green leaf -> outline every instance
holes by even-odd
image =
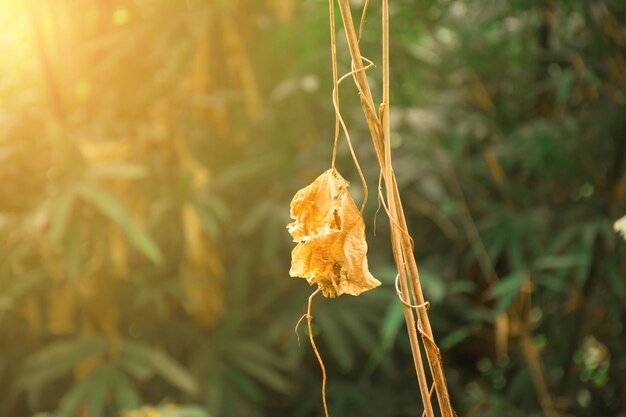
[[[454,346],[464,341],[468,337],[472,334],[473,330],[472,326],[463,326],[453,331],[442,338],[440,343],[442,349],[449,349]]]
[[[490,259],[493,264],[497,264],[501,256],[506,243],[510,240],[510,229],[507,223],[502,223],[504,224],[500,225],[493,230],[493,236],[490,240],[485,242],[488,248],[488,255]]]
[[[390,349],[397,337],[399,330],[405,325],[403,306],[402,304],[394,299],[389,308],[383,320],[380,330],[380,336],[384,349]]]
[[[272,212],[273,208],[269,203],[263,203],[252,206],[250,210],[247,214],[241,221],[239,225],[239,230],[241,234],[246,235],[251,234],[257,230],[260,226],[265,224],[270,213]]]
[[[91,173],[97,178],[122,179],[140,179],[148,176],[148,170],[144,165],[129,163],[112,163],[110,164],[98,164],[91,167]]]
[[[506,311],[516,298],[518,295],[526,271],[520,270],[501,278],[499,282],[489,289],[488,294],[499,299],[495,309],[496,314]]]
[[[267,364],[242,355],[230,355],[229,360],[242,371],[255,378],[263,384],[279,392],[286,394],[292,393],[291,392],[290,384],[287,378],[278,372],[276,368]]]
[[[537,269],[567,269],[581,266],[585,266],[589,262],[589,258],[583,255],[575,254],[570,255],[565,255],[547,256],[536,259],[533,263],[533,267]]]
[[[90,375],[87,383],[88,387],[88,408],[87,417],[101,417],[102,412],[105,404],[105,396],[107,392],[107,387],[109,383],[110,373],[110,367],[107,365],[96,368]]]
[[[149,366],[167,382],[184,392],[193,396],[197,395],[199,391],[197,383],[191,374],[178,363],[164,352],[157,351],[138,343],[127,341],[124,345],[123,352],[138,361],[143,362]]]
[[[163,417],[211,417],[211,414],[205,409],[201,407],[193,405],[188,405],[181,407],[170,407],[166,406],[157,408],[157,412]]]
[[[49,237],[53,243],[59,243],[64,236],[67,227],[67,223],[73,206],[75,196],[72,191],[68,191],[61,196],[58,200],[56,200],[51,210],[51,225]]]
[[[329,352],[333,355],[340,365],[343,370],[350,370],[354,364],[354,357],[350,348],[350,344],[345,331],[338,324],[335,319],[327,314],[318,314],[316,317],[319,323],[321,329],[321,335],[325,342],[329,347]]]
[[[127,355],[122,354],[117,357],[115,361],[119,366],[122,369],[126,371],[139,381],[146,381],[154,376],[154,370],[142,361],[137,361],[134,357]]]
[[[510,383],[509,394],[512,401],[521,402],[529,390],[529,387],[532,387],[532,380],[530,372],[528,367],[521,367],[518,372],[511,376]]]
[[[224,221],[228,220],[229,216],[229,210],[228,206],[224,202],[224,201],[217,196],[213,194],[209,198],[205,199],[207,207],[211,208],[219,220]]]
[[[462,280],[458,281],[454,281],[450,283],[449,288],[449,294],[462,294],[466,293],[469,294],[473,293],[476,289],[476,285],[474,282],[467,280]]]
[[[122,231],[133,245],[147,257],[154,262],[158,264],[163,261],[163,257],[159,249],[147,233],[144,232],[135,221],[130,213],[124,207],[120,201],[110,192],[96,183],[83,184],[79,188],[79,194],[88,202],[92,204],[103,214],[118,225]]]
[[[369,349],[370,356],[365,367],[366,373],[371,374],[377,367],[382,366],[386,371],[391,373],[395,372],[393,361],[389,352],[397,338],[398,333],[405,323],[404,318],[403,306],[394,296],[386,313],[383,318],[378,330],[379,337],[378,338],[379,342]]]
[[[28,389],[37,387],[47,383],[69,372],[74,368],[76,364],[83,360],[96,355],[104,353],[109,347],[109,341],[102,337],[95,336],[93,337],[84,337],[68,341],[64,341],[54,342],[46,346],[28,358],[24,368],[16,383],[17,389]]]
[[[211,185],[215,188],[225,188],[234,186],[244,181],[254,178],[254,176],[261,172],[265,172],[279,161],[278,156],[275,154],[265,155],[264,158],[259,158],[254,161],[247,161],[247,163],[237,164],[226,169],[214,178]]]
[[[441,276],[437,274],[427,270],[420,270],[420,276],[422,283],[424,292],[427,299],[436,304],[443,300],[446,294],[446,286]]]
[[[208,236],[215,239],[219,236],[220,232],[220,228],[218,223],[214,216],[206,209],[199,205],[195,205],[196,212],[197,212],[202,225]]]
[[[344,325],[346,329],[349,329],[349,333],[358,344],[359,347],[365,352],[369,352],[377,343],[375,336],[365,324],[362,319],[353,312],[348,310],[342,310],[338,318]]]
[[[80,270],[82,262],[83,254],[81,250],[81,241],[80,230],[81,224],[79,223],[72,226],[66,245],[67,275],[70,280],[75,282],[78,278],[80,274]]]
[[[558,82],[556,93],[557,98],[557,102],[561,105],[565,105],[570,97],[575,76],[573,70],[566,70]]]
[[[227,375],[240,390],[246,395],[253,400],[260,403],[263,399],[263,394],[257,383],[245,374],[238,369],[233,368],[229,369]]]
[[[61,399],[59,407],[53,416],[56,417],[72,417],[77,415],[77,411],[79,407],[84,401],[88,393],[87,375],[86,379],[75,383],[65,395]]]
[[[508,247],[508,251],[509,259],[513,270],[522,270],[525,265],[523,254],[523,247],[519,233],[515,232],[511,238]]]
[[[247,340],[245,341],[240,341],[233,343],[233,346],[229,350],[234,356],[244,356],[256,361],[278,369],[289,369],[283,358],[276,352],[266,348],[265,344],[255,343],[252,341]]]
[[[122,371],[116,368],[111,368],[111,373],[110,377],[111,381],[111,391],[118,411],[129,410],[140,407],[141,401],[134,387],[130,378]]]

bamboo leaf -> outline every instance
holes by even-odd
[[[220,228],[218,223],[212,213],[203,207],[198,205],[194,206],[203,227],[208,236],[214,239],[218,237],[220,233]]]
[[[523,270],[519,270],[502,278],[499,282],[489,289],[488,294],[498,299],[498,302],[495,309],[496,314],[507,310],[509,306],[513,303],[519,292],[525,273]]]
[[[277,391],[288,395],[291,391],[289,382],[286,377],[279,373],[274,367],[270,366],[266,363],[260,362],[252,358],[241,355],[231,355],[230,360],[243,371],[255,378],[260,382]]]
[[[118,411],[136,409],[142,404],[136,390],[132,383],[131,379],[123,372],[116,368],[111,368],[111,391]]]
[[[404,313],[402,304],[395,301],[391,304],[383,320],[380,330],[380,337],[384,348],[389,349],[393,344],[397,337],[399,331],[404,325]]]
[[[16,384],[19,389],[27,389],[36,387],[49,382],[71,371],[77,363],[92,356],[103,353],[109,348],[109,341],[102,337],[85,337],[68,341],[53,342],[34,354],[27,360],[22,373],[18,379]]]
[[[330,353],[332,354],[344,370],[348,370],[352,368],[354,364],[354,358],[350,348],[350,345],[343,329],[335,322],[334,318],[326,314],[318,314],[316,317],[322,330],[321,333],[324,340],[328,345]]]
[[[163,261],[163,256],[159,249],[148,234],[142,230],[122,204],[115,196],[103,187],[95,183],[90,183],[79,186],[79,193],[85,200],[93,205],[104,215],[111,220],[116,223],[125,234],[131,243],[149,259],[158,264]]]
[[[113,164],[102,164],[94,165],[91,169],[92,174],[97,178],[122,179],[140,179],[148,176],[148,170],[144,165],[129,163],[117,163]]]
[[[107,392],[107,387],[109,383],[110,374],[110,370],[109,366],[105,365],[94,370],[90,375],[88,387],[88,408],[87,417],[100,417],[102,413],[105,403],[105,396]]]
[[[120,368],[126,371],[139,381],[146,381],[151,378],[152,378],[154,374],[154,370],[142,361],[137,361],[134,357],[127,355],[123,354],[116,358],[116,362]]]
[[[265,345],[248,341],[242,341],[234,344],[231,350],[236,356],[244,356],[263,364],[267,364],[267,366],[274,367],[278,369],[289,369],[283,358],[275,352],[269,349],[267,349]]]
[[[239,370],[234,368],[230,369],[227,375],[247,396],[255,401],[260,402],[263,398],[263,394],[257,383]]]
[[[364,352],[368,352],[372,346],[375,346],[377,341],[374,335],[365,324],[362,319],[352,312],[348,311],[342,311],[338,317],[338,318],[344,325],[346,329],[349,329],[349,333]]]
[[[533,263],[533,267],[537,269],[557,269],[562,270],[581,266],[585,266],[589,261],[589,259],[583,255],[575,254],[569,255],[563,255],[547,256],[536,259]]]
[[[560,105],[566,105],[571,94],[573,85],[575,80],[575,73],[571,70],[567,70],[561,77],[558,83],[556,91],[556,96],[557,100]]]
[[[198,394],[199,389],[196,381],[190,373],[177,362],[165,353],[154,350],[144,345],[137,343],[127,341],[124,345],[123,351],[131,357],[138,361],[143,362],[150,367],[167,382],[184,392],[194,396]]]
[[[65,395],[61,399],[59,407],[53,416],[56,417],[72,417],[76,415],[78,408],[83,402],[87,395],[88,385],[85,380],[75,383]]]
[[[463,326],[453,331],[441,339],[440,345],[444,349],[449,349],[454,346],[462,342],[468,337],[472,334],[472,326]]]
[[[74,193],[70,191],[62,195],[55,203],[52,208],[51,217],[50,240],[55,243],[60,242],[64,235],[67,227],[67,223],[72,209],[75,197]]]

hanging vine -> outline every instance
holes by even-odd
[[[333,78],[332,100],[335,111],[335,133],[331,169],[316,179],[312,184],[298,192],[291,203],[291,215],[296,221],[287,227],[297,244],[292,253],[291,276],[306,278],[310,284],[318,284],[319,288],[310,296],[306,315],[311,343],[322,370],[322,398],[326,417],[328,413],[326,397],[326,370],[311,333],[311,304],[315,295],[321,291],[324,296],[332,298],[345,293],[357,295],[380,284],[368,271],[367,266],[364,224],[361,214],[367,200],[367,186],[353,148],[347,128],[341,116],[339,105],[339,82],[347,77],[338,78],[337,53],[334,10],[335,0],[329,0],[331,51]],[[349,0],[337,0],[352,61],[350,73],[358,90],[381,170],[378,193],[380,201],[385,208],[391,224],[392,251],[398,272],[396,283],[397,293],[402,303],[425,415],[431,417],[435,416],[431,398],[432,392],[436,392],[440,412],[443,417],[451,417],[455,415],[450,402],[440,351],[434,339],[427,311],[429,303],[425,301],[413,252],[413,241],[408,230],[392,164],[390,140],[389,9],[388,0],[382,0],[382,100],[378,113],[365,72],[372,64],[366,66],[359,47],[359,40],[363,31],[368,3],[363,8],[358,36],[353,22]],[[365,197],[359,213],[347,190],[348,183],[338,173],[335,166],[340,127],[343,129],[350,151],[363,185]],[[431,383],[428,378],[420,348],[420,339],[426,353]],[[381,189],[384,182],[385,196]]]

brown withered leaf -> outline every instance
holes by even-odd
[[[347,190],[349,184],[335,169],[330,169],[318,177],[313,183],[297,192],[291,203],[291,216],[295,221],[287,226],[289,232],[298,244],[293,250],[290,273],[291,277],[303,277],[312,285],[317,283],[325,297],[333,298],[343,294],[350,294],[356,296],[365,291],[379,286],[380,282],[370,274],[366,257],[367,245],[365,238],[365,225],[361,214]]]

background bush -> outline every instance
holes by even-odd
[[[0,403],[1,416],[114,416],[126,409],[126,416],[313,416],[321,413],[319,368],[308,345],[298,346],[294,330],[311,290],[303,281],[288,278],[291,243],[286,228],[290,196],[330,166],[333,126],[326,3],[315,1],[55,1],[35,0],[0,4],[0,72]],[[392,2],[392,132],[394,163],[412,233],[435,334],[442,349],[454,406],[462,416],[543,415],[547,393],[562,416],[626,416],[626,346],[624,342],[626,244],[612,231],[612,223],[626,212],[626,8],[620,0],[511,2],[399,0]],[[329,372],[329,400],[332,416],[418,416],[422,414],[401,308],[392,285],[395,275],[384,213],[375,214],[378,200],[372,191],[365,213],[371,270],[385,285],[361,297],[316,301],[314,330]],[[371,190],[378,181],[377,165],[355,91],[348,81],[341,87],[341,104]],[[361,44],[367,58],[380,63],[378,4],[372,4]],[[346,146],[340,143],[338,167],[353,183],[352,194],[358,202],[363,195]],[[349,69],[345,40],[338,36],[342,72]],[[380,69],[369,70],[377,96]]]

